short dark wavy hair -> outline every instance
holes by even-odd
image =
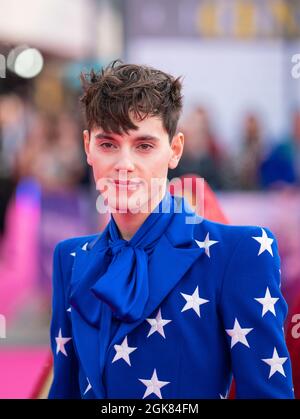
[[[97,73],[93,69],[88,73],[80,73],[83,90],[83,94],[80,98],[87,127],[90,131],[94,126],[99,126],[106,132],[121,134],[138,128],[132,121],[130,114],[136,119],[141,120],[151,116],[157,116],[161,118],[163,125],[171,140],[176,133],[178,121],[182,110],[182,88],[181,77],[176,78],[164,72],[145,65],[125,64],[117,59]]]

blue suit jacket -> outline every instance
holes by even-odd
[[[287,306],[280,290],[280,261],[276,239],[269,229],[249,226],[232,226],[220,224],[203,219],[201,223],[187,226],[179,232],[176,227],[164,233],[155,248],[149,268],[150,279],[150,297],[141,320],[131,323],[121,323],[108,346],[103,373],[106,393],[105,398],[159,399],[202,398],[223,398],[227,396],[233,375],[236,382],[236,398],[293,398],[293,389],[290,360],[284,337],[283,325],[287,314]],[[57,245],[54,255],[53,286],[53,307],[51,327],[51,343],[54,361],[54,377],[48,398],[102,398],[99,356],[101,349],[99,330],[86,320],[70,303],[70,296],[79,285],[90,264],[98,257],[97,248],[102,239],[101,234],[65,240]],[[185,234],[193,235],[194,248],[186,248],[178,238]],[[85,295],[81,303],[85,305]]]

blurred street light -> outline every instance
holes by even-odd
[[[24,46],[19,46],[10,51],[7,58],[7,66],[9,69],[20,77],[25,78],[32,78],[38,75],[41,71],[43,67],[44,61],[43,57],[39,50],[35,48],[31,48],[23,45]]]

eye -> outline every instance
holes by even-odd
[[[143,151],[144,149],[145,151],[150,149],[154,147],[153,146],[149,144],[141,144],[137,147],[141,147]]]
[[[104,143],[100,144],[100,147],[106,149],[110,149],[114,147],[115,146],[111,143],[105,142],[107,143]]]

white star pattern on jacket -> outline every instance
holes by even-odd
[[[68,356],[67,351],[66,353],[65,345],[73,338],[69,337],[62,337],[62,333],[61,329],[59,329],[59,333],[57,337],[55,338],[56,340],[57,346],[56,350],[56,354],[59,354],[57,353],[61,352],[66,356]]]
[[[259,244],[260,242],[260,247],[259,251],[258,256],[262,254],[264,251],[268,251],[273,257],[273,253],[272,248],[271,246],[274,240],[268,237],[266,232],[262,227],[262,236],[253,236],[252,238],[258,242]]]
[[[162,319],[161,313],[161,309],[159,309],[157,314],[156,318],[148,318],[146,319],[151,326],[150,330],[147,336],[148,337],[152,335],[153,333],[157,332],[162,336],[165,338],[164,327],[166,325],[172,321],[173,320],[170,320]]]
[[[200,306],[209,302],[210,301],[199,297],[199,292],[198,285],[192,295],[185,294],[181,292],[181,294],[186,301],[187,301],[181,312],[183,312],[187,310],[192,309],[197,313],[198,317],[201,317],[200,310]]]
[[[87,241],[81,248],[82,250],[87,251],[87,247],[89,243]]]
[[[204,241],[199,241],[195,239],[196,242],[200,248],[204,248],[207,256],[210,257],[210,247],[215,244],[219,242],[218,241],[210,240],[209,237],[209,231],[206,236]]]
[[[92,387],[90,383],[88,377],[87,380],[88,384],[85,390],[83,395],[84,395],[89,391],[93,388]]]
[[[275,339],[269,343],[264,352],[259,351],[254,341],[264,329],[268,331],[269,323],[280,322],[282,311],[280,293],[277,287],[278,283],[267,281],[269,275],[261,276],[263,286],[260,285],[253,289],[253,293],[240,293],[233,306],[234,311],[230,313],[230,317],[224,317],[223,320],[227,327],[233,327],[228,329],[223,326],[223,335],[228,341],[228,346],[226,350],[230,352],[229,345],[229,339],[226,335],[230,337],[230,348],[233,349],[236,345],[236,349],[232,351],[232,357],[239,356],[242,349],[242,345],[250,349],[245,351],[245,362],[246,364],[255,352],[255,356],[256,368],[260,363],[261,367],[260,376],[269,387],[271,385],[269,381],[275,373],[275,378],[284,377],[282,382],[289,378],[290,370],[288,363],[284,366],[287,360],[289,360],[287,353],[279,343]],[[153,318],[144,318],[144,333],[141,339],[148,343],[150,349],[152,344],[156,344],[155,339],[150,337],[156,333],[161,335],[163,339],[157,337],[157,350],[159,345],[163,344],[158,342],[165,342],[165,349],[170,341],[172,344],[173,330],[176,326],[176,310],[182,313],[192,309],[201,319],[201,306],[211,302],[209,306],[202,308],[202,316],[210,323],[210,316],[207,316],[215,303],[214,296],[200,283],[196,280],[191,287],[180,289],[192,293],[190,294],[179,292],[185,301],[179,308],[177,304],[174,311],[172,305],[170,311],[168,305],[163,305],[152,312]],[[148,356],[145,366],[151,370],[147,372],[142,369],[138,369],[140,360],[139,356],[131,358],[131,354],[138,348],[128,346],[128,339],[132,343],[130,332],[126,335],[122,342],[123,343],[112,345],[116,353],[111,355],[111,364],[116,363],[118,368],[123,368],[134,373],[135,386],[142,388],[139,398],[144,390],[143,400],[153,393],[160,399],[168,397],[171,386],[163,389],[166,385],[173,383],[173,376],[168,374],[164,370],[165,377],[161,376],[162,372],[160,364],[155,362],[155,355]],[[252,258],[251,265],[255,267],[256,261],[253,259],[262,260],[263,265],[266,260],[272,261],[268,253],[272,256],[275,264],[276,251],[274,246],[274,256],[272,246],[274,239],[268,236],[266,231],[262,228],[255,234],[259,234],[261,229],[261,236],[254,236],[250,233],[246,237]],[[72,356],[74,356],[67,343],[72,340],[72,337],[64,337],[62,331],[72,336],[71,331],[65,332],[70,329],[65,328],[63,323],[59,323],[54,330],[59,330],[58,337],[54,335],[56,343],[56,356],[60,352],[69,359],[65,360],[64,357],[57,357],[59,363],[69,362]],[[210,247],[218,243],[224,243],[215,234],[206,230],[201,238],[205,237],[204,241],[195,240],[198,246],[205,249],[205,253],[210,259],[204,258],[211,267],[212,262],[219,257],[215,253],[215,248],[210,253]],[[92,389],[90,382],[86,376],[87,384],[85,384],[84,375],[80,382],[79,390],[82,398]],[[228,398],[228,390],[225,392],[223,385],[214,391],[214,397],[224,399]],[[73,319],[73,314],[75,309],[68,304],[66,309],[64,308],[64,312],[72,313],[71,322]],[[136,355],[143,354],[143,347],[144,343],[140,345],[140,341],[134,341],[139,345],[139,351]],[[125,364],[118,366],[117,361],[123,359],[130,368],[124,366]],[[72,256],[76,257],[76,252],[70,253],[70,247],[66,253],[66,257]],[[183,315],[182,320],[186,326],[189,319],[188,315]],[[251,317],[246,318],[242,307],[247,307],[247,314],[251,314]],[[83,251],[87,251],[88,241],[83,246],[80,243],[80,247]],[[158,378],[157,371],[161,378],[167,378],[172,381],[162,381]],[[276,266],[276,275],[281,274],[281,270]],[[272,357],[262,359],[261,356],[266,356],[271,355],[273,348],[273,353]],[[210,235],[220,240],[221,241],[210,240]],[[270,367],[269,375],[267,379],[268,370],[264,363]],[[165,326],[172,322],[172,325],[165,330]],[[210,299],[201,298],[199,294],[199,287],[201,295]],[[96,384],[92,391],[96,394]],[[254,331],[250,336],[250,346],[248,334]],[[178,288],[176,299],[181,299],[178,294]],[[241,258],[241,265],[246,259]],[[139,383],[140,382],[145,386],[145,390]],[[191,313],[189,314],[196,319],[195,315]],[[260,247],[258,248],[255,242],[259,243]],[[70,318],[68,313],[67,321],[69,322]],[[273,316],[266,314],[270,311]],[[118,374],[119,370],[112,370]],[[149,378],[151,371],[153,371],[151,378]],[[148,378],[139,378],[141,375]],[[172,320],[166,318],[172,316]],[[281,356],[278,355],[277,347],[278,349]],[[231,278],[228,274],[226,278]],[[252,246],[248,243],[252,242]],[[230,299],[228,303],[232,303]],[[89,374],[88,370],[85,374]],[[79,259],[79,252],[77,256]],[[236,299],[235,293],[233,294]]]
[[[287,360],[289,358],[285,357],[279,357],[278,354],[276,347],[274,347],[273,355],[272,358],[266,359],[262,359],[262,361],[269,365],[271,367],[270,370],[269,379],[277,372],[278,372],[284,376],[285,377],[286,377],[285,372],[283,368],[283,365]]]
[[[269,311],[276,317],[275,307],[274,307],[279,298],[273,298],[270,293],[269,288],[267,287],[265,295],[263,298],[255,298],[256,301],[263,305],[262,313],[262,317]]]
[[[87,251],[87,247],[89,243],[87,241],[81,248],[82,250]],[[72,252],[69,254],[73,257],[76,257],[76,252]]]
[[[121,345],[114,345],[114,349],[116,350],[116,353],[112,362],[113,363],[118,360],[121,359],[123,359],[130,367],[131,365],[130,359],[129,355],[138,348],[134,347],[129,347],[128,345],[127,336],[126,336],[123,341]]]
[[[154,371],[150,380],[148,379],[138,379],[147,387],[142,399],[153,393],[156,395],[161,399],[162,399],[162,397],[160,389],[170,383],[171,382],[159,381],[157,376],[156,369],[154,369]]]
[[[228,392],[227,390],[224,397],[221,393],[220,395],[219,393],[220,399],[227,399],[228,397]]]
[[[231,338],[231,348],[233,348],[236,344],[240,342],[241,343],[249,348],[250,348],[249,344],[247,340],[246,335],[251,332],[254,328],[242,328],[239,323],[237,318],[235,318],[234,326],[233,329],[226,329],[227,334],[232,337]]]

